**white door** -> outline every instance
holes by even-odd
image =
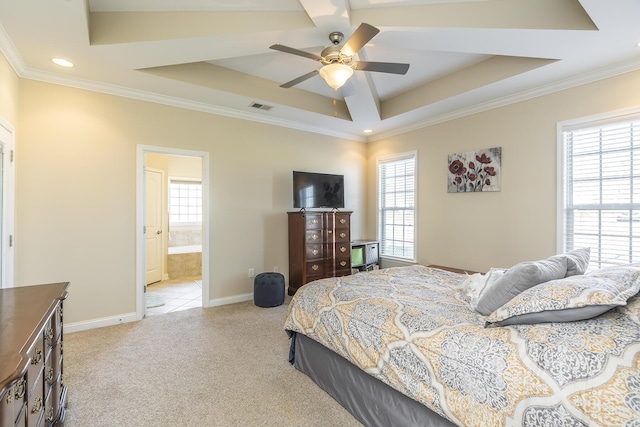
[[[164,183],[164,172],[160,170],[145,168],[146,189],[146,220],[145,227],[146,249],[146,284],[154,283],[160,281],[162,277],[163,263],[162,214],[162,199]]]

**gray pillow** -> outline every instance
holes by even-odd
[[[507,270],[484,294],[478,302],[476,310],[484,315],[489,315],[522,292],[541,283],[557,279],[564,278],[567,271],[567,258],[562,256],[554,256],[544,260],[525,262],[516,265]]]
[[[586,247],[587,248],[581,248],[570,251],[561,255],[567,258],[567,271],[565,277],[568,277],[576,275],[581,275],[585,273],[588,267],[590,259],[590,248]]]
[[[577,275],[540,284],[523,292],[501,307],[490,315],[485,326],[504,326],[516,324],[531,324],[551,322],[567,322],[588,319],[599,315],[614,307],[626,305],[628,299],[637,294],[640,289],[640,265],[636,264],[622,266],[609,267],[584,275]]]

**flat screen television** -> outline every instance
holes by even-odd
[[[293,194],[294,208],[335,208],[344,208],[344,175],[329,174],[293,171]]]

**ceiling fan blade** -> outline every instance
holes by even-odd
[[[297,49],[282,45],[278,44],[273,44],[275,45],[270,46],[270,49],[277,50],[282,52],[296,55],[304,57],[318,61],[322,61],[322,57],[314,54]]]
[[[348,56],[353,56],[377,34],[381,31],[380,30],[366,23],[361,23],[360,25],[347,41],[346,41],[340,52]]]
[[[376,62],[358,61],[351,64],[354,70],[368,71],[388,73],[399,74],[405,75],[409,68],[410,64],[398,63],[380,62]]]
[[[314,70],[310,72],[290,81],[282,84],[281,83],[280,87],[285,88],[289,88],[302,82],[318,74],[318,70]]]

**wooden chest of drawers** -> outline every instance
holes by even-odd
[[[25,427],[61,425],[64,421],[67,389],[63,382],[63,301],[67,295],[68,282],[51,284],[4,289],[0,290],[0,427],[18,426]]]
[[[288,212],[289,252],[289,282],[288,291],[289,295],[293,295],[299,287],[311,281],[327,277],[345,276],[351,274],[350,227],[350,216],[352,212],[341,211],[331,212],[322,212],[315,211],[311,212]]]

